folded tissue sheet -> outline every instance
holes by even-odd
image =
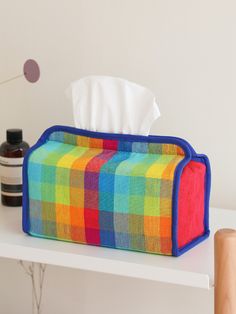
[[[144,87],[124,79],[106,76],[88,76],[72,83],[67,91],[67,95],[72,99],[73,105],[74,121],[77,128],[93,131],[111,133],[144,135],[148,135],[153,122],[160,116],[159,108],[154,95],[151,91]]]

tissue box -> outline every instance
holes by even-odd
[[[208,157],[196,153],[189,143],[180,138],[163,136],[145,136],[101,133],[63,126],[55,126],[46,130],[39,140],[29,151],[24,160],[23,173],[23,230],[33,236],[113,248],[176,256],[180,255],[209,236],[209,218],[210,168]]]

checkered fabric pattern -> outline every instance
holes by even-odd
[[[39,147],[30,154],[27,166],[29,205],[29,234],[37,236],[94,245],[168,255],[172,255],[172,194],[175,169],[185,156],[181,148],[173,144],[164,144],[101,139],[72,134],[58,130],[50,135],[47,142]]]

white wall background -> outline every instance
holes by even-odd
[[[180,136],[189,140],[196,149],[209,155],[212,164],[213,180],[211,204],[218,207],[236,208],[235,177],[234,157],[236,153],[235,136],[236,95],[235,91],[236,75],[236,6],[235,0],[55,0],[7,0],[0,0],[0,81],[20,73],[23,62],[28,58],[35,58],[41,66],[41,80],[35,85],[30,84],[22,79],[0,87],[0,137],[3,141],[5,129],[11,127],[23,127],[26,138],[31,144],[37,139],[44,129],[54,124],[73,125],[71,105],[64,96],[64,91],[71,81],[90,74],[101,74],[123,77],[151,88],[159,97],[162,116],[152,128],[152,133]],[[186,288],[183,294],[178,288],[146,283],[142,281],[128,281],[120,278],[49,268],[48,275],[47,313],[110,313],[114,307],[113,313],[121,313],[121,303],[125,302],[127,310],[122,313],[157,313],[159,301],[161,306],[168,302],[166,312],[163,308],[159,313],[177,313],[176,306],[180,309],[179,313],[195,313],[209,313],[210,300],[204,293]],[[1,278],[5,278],[8,283],[1,279],[0,312],[5,314],[18,313],[29,313],[30,301],[26,302],[27,292],[26,282],[13,262],[5,260],[0,263]],[[90,289],[93,296],[92,301],[89,297]],[[177,305],[169,301],[173,297]],[[203,298],[203,303],[200,302],[199,293]],[[106,302],[98,303],[101,298]],[[6,276],[9,272],[15,276]],[[191,302],[196,303],[191,308]]]

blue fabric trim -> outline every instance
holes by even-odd
[[[210,233],[209,229],[208,231],[205,231],[205,232],[202,236],[198,237],[180,249],[179,248],[176,255],[173,255],[177,257],[180,256],[191,249],[192,248],[203,241],[209,237]]]
[[[178,199],[181,176],[181,175],[184,168],[188,163],[191,159],[191,157],[187,157],[182,160],[177,167],[175,171],[173,188],[172,201],[172,252],[173,256],[177,256],[178,254]]]
[[[30,229],[29,220],[29,216],[28,179],[27,170],[28,160],[31,153],[47,141],[51,133],[61,131],[71,133],[77,135],[82,135],[94,138],[98,138],[120,140],[156,143],[161,143],[174,144],[179,146],[185,151],[185,158],[180,162],[175,171],[174,181],[172,211],[172,252],[173,256],[179,256],[209,236],[209,200],[210,194],[211,174],[209,161],[206,155],[197,154],[191,145],[186,141],[180,138],[168,136],[153,136],[155,135],[146,136],[123,134],[116,134],[97,132],[79,129],[73,127],[56,125],[49,128],[43,133],[36,144],[29,149],[24,159],[23,168],[23,205],[22,224],[24,232],[29,233]],[[194,160],[204,162],[206,166],[205,191],[205,203],[204,224],[205,230],[204,234],[181,248],[178,248],[178,237],[177,233],[178,219],[178,197],[181,175],[184,168],[190,160]]]
[[[29,210],[28,212],[29,207],[29,203],[28,186],[28,175],[27,170],[28,160],[30,156],[31,153],[43,144],[40,140],[38,142],[29,149],[24,157],[22,173],[23,183],[23,190],[22,209],[22,228],[24,232],[30,234],[29,231],[30,231],[30,227]]]
[[[195,246],[199,243],[208,238],[210,234],[209,225],[209,202],[210,198],[211,176],[211,172],[209,160],[207,156],[202,154],[196,154],[196,156],[192,157],[191,160],[204,163],[206,167],[205,182],[204,215],[204,234],[201,236],[194,239],[190,242],[184,246],[180,248],[178,248],[177,241],[178,237],[177,232],[178,220],[177,222],[178,206],[178,193],[182,170],[180,174],[178,173],[175,178],[175,179],[179,181],[174,183],[174,188],[178,189],[177,192],[175,191],[177,194],[173,204],[173,209],[172,216],[173,214],[172,228],[174,237],[172,239],[173,243],[173,247],[172,250],[173,256],[179,256],[181,255]],[[173,198],[174,196],[174,191],[173,193]],[[184,166],[182,169],[183,170]]]
[[[39,140],[39,142],[43,143],[47,140],[51,133],[55,132],[60,131],[71,133],[77,135],[82,135],[94,138],[98,138],[120,140],[125,140],[133,142],[137,141],[142,142],[156,143],[160,143],[175,144],[181,147],[184,151],[186,156],[192,156],[196,154],[191,145],[186,141],[182,139],[177,137],[165,136],[156,136],[152,135],[148,136],[136,135],[125,134],[107,133],[97,132],[85,130],[67,126],[56,125],[49,128],[43,133]]]

